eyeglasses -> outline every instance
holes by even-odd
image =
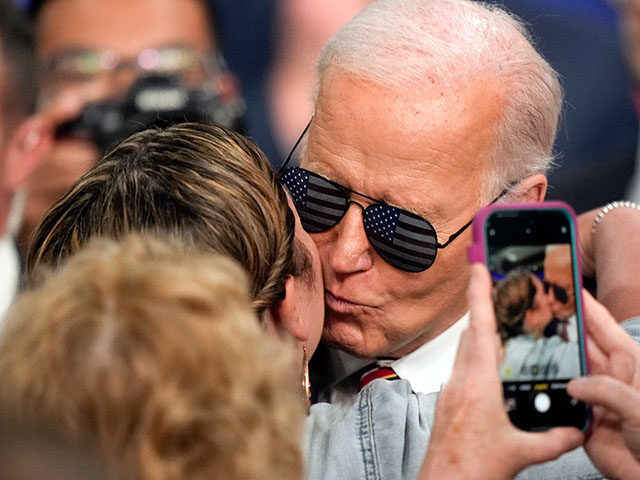
[[[45,60],[42,65],[42,77],[45,84],[58,90],[67,86],[76,86],[91,81],[101,75],[118,75],[124,72],[136,72],[136,75],[147,73],[177,76],[184,80],[189,80],[193,77],[200,81],[205,75],[216,76],[230,75],[224,59],[219,52],[203,53],[188,47],[180,46],[170,46],[158,48],[148,48],[141,51],[138,55],[131,57],[124,57],[110,50],[68,49],[58,53]]]
[[[407,210],[390,205],[384,202],[343,186],[320,175],[300,167],[287,167],[295,151],[311,125],[310,121],[279,171],[278,177],[291,195],[299,215],[303,228],[309,233],[320,233],[336,227],[353,203],[362,209],[364,230],[369,242],[377,253],[390,265],[400,270],[408,272],[421,272],[429,268],[435,261],[438,250],[447,247],[468,228],[472,221],[470,220],[449,237],[445,243],[439,243],[435,229],[428,220]],[[372,202],[367,208],[350,198],[355,194]],[[508,189],[500,193],[491,203],[495,202],[507,193]]]
[[[547,281],[543,281],[544,290],[547,295],[551,288],[556,299],[560,302],[564,304],[568,302],[569,296],[567,290],[561,287],[551,283]]]

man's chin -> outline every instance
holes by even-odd
[[[331,347],[361,358],[375,358],[384,355],[387,346],[376,342],[372,342],[368,340],[366,333],[352,326],[346,326],[342,325],[337,327],[325,327],[322,338],[323,342]]]

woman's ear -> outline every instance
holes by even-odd
[[[299,299],[297,298],[296,279],[290,275],[285,284],[285,298],[277,302],[269,308],[267,315],[271,318],[273,323],[280,329],[284,328],[294,336],[299,342],[307,342],[309,334],[307,322],[300,313],[298,306]]]

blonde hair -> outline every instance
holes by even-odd
[[[250,296],[259,315],[267,308],[285,296],[285,282],[290,275],[298,276],[306,274],[312,268],[308,253],[300,243],[294,240],[294,217],[287,204],[285,192],[278,183],[267,159],[257,146],[243,136],[221,126],[191,123],[144,131],[133,135],[118,145],[76,183],[68,193],[48,212],[35,233],[28,256],[28,269],[32,276],[38,266],[57,266],[97,235],[119,238],[130,232],[156,232],[175,236],[189,242],[232,257],[246,268],[250,277]]]
[[[9,314],[0,342],[0,401],[26,419],[41,418],[56,426],[73,440],[93,440],[111,465],[125,465],[123,477],[146,480],[231,478],[236,479],[299,479],[303,465],[299,449],[301,422],[304,414],[298,385],[291,371],[293,353],[263,333],[249,304],[246,276],[235,262],[220,256],[184,250],[156,240],[129,237],[120,244],[105,240],[94,241],[35,289],[23,295]]]

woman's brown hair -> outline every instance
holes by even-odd
[[[301,275],[311,267],[306,250],[294,241],[294,217],[287,205],[286,196],[263,153],[246,138],[221,126],[192,123],[149,130],[133,135],[118,145],[75,184],[72,188],[47,214],[35,232],[28,256],[28,271],[32,278],[38,266],[55,267],[93,238],[99,236],[118,238],[130,232],[152,232],[177,236],[184,241],[206,246],[210,250],[231,256],[246,268],[250,277],[250,294],[258,314],[285,296],[284,283],[290,275]]]
[[[518,270],[509,273],[506,278],[501,281],[495,286],[493,294],[494,298],[494,307],[498,329],[500,335],[503,343],[508,339],[524,333],[523,327],[526,313],[534,304],[534,298],[536,294],[536,288],[532,278],[533,274],[527,271]]]

